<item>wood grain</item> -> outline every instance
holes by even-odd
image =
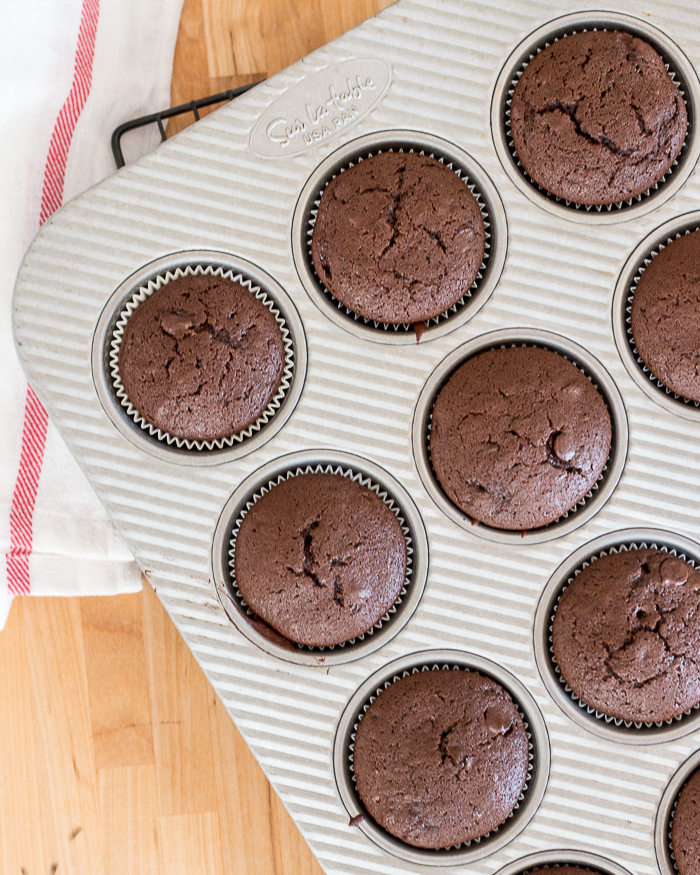
[[[0,641],[0,870],[3,875],[225,875],[321,875],[318,865],[146,580],[142,594],[105,598],[67,599],[16,599]],[[184,0],[170,93],[174,105],[269,76],[388,5],[388,0]],[[169,136],[194,119],[174,119],[168,129]]]

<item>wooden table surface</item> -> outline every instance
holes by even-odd
[[[62,599],[16,598],[0,642],[0,871],[5,875],[251,875],[321,875],[319,867],[149,585],[145,582],[142,594],[103,598]],[[185,0],[175,56],[171,98],[174,105],[271,75],[388,5],[391,0]],[[168,133],[185,125],[177,121]]]

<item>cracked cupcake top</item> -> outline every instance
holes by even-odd
[[[700,771],[695,771],[681,792],[674,815],[672,831],[672,845],[678,871],[682,875],[700,875]]]
[[[329,646],[350,640],[370,629],[396,601],[406,578],[406,540],[397,517],[377,494],[342,475],[318,473],[294,476],[275,486],[252,506],[241,523],[235,550],[235,576],[240,591],[252,611],[289,640],[310,646]]]
[[[583,205],[601,205],[620,202],[642,194],[665,175],[681,151],[687,128],[687,114],[680,92],[671,79],[660,56],[649,44],[623,31],[581,32],[558,40],[535,56],[528,64],[514,90],[511,106],[511,132],[519,160],[530,177],[552,194]]]
[[[642,275],[633,298],[631,313],[631,328],[638,353],[653,375],[678,395],[700,402],[700,233],[696,231],[679,238],[664,248],[649,264]]]
[[[565,681],[582,702],[610,717],[635,722],[661,722],[680,715],[700,701],[700,574],[683,560],[660,550],[640,549],[601,556],[578,575],[564,593],[556,611],[553,627],[554,655]]]
[[[312,254],[315,270],[326,287],[345,307],[366,318],[393,324],[422,322],[443,313],[464,296],[473,284],[484,257],[485,229],[478,204],[465,183],[450,169],[436,159],[413,153],[385,152],[364,160],[334,177],[322,194],[312,238]]]
[[[359,794],[370,816],[393,835],[414,846],[426,848],[444,848],[481,837],[502,824],[513,810],[526,784],[529,753],[529,743],[523,722],[507,691],[493,680],[465,670],[438,670],[415,673],[393,683],[376,698],[360,721],[355,740],[353,764]]]
[[[230,279],[205,274],[178,278],[168,282],[137,307],[127,321],[119,353],[119,373],[129,400],[147,422],[175,437],[193,440],[212,440],[237,434],[257,421],[277,392],[283,375],[285,355],[282,333],[271,311],[247,289]]]
[[[557,353],[534,347],[509,347],[480,352],[458,368],[438,394],[434,407],[430,437],[430,457],[436,476],[448,497],[473,519],[501,529],[528,530],[548,524],[576,505],[594,486],[607,460],[611,443],[611,420],[601,394],[577,367]]]

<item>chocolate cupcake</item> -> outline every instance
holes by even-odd
[[[673,853],[679,875],[700,875],[700,771],[696,771],[691,777],[680,794],[674,814],[671,836]]]
[[[469,292],[481,267],[485,249],[485,229],[478,203],[463,180],[454,171],[436,159],[412,152],[383,152],[360,161],[331,179],[321,197],[312,237],[312,255],[315,271],[327,290],[348,309],[364,318],[390,324],[422,323],[446,311]]]
[[[679,238],[669,244],[653,258],[642,274],[633,296],[631,312],[631,331],[638,354],[653,376],[676,394],[700,403],[700,232],[696,231]]]
[[[607,205],[637,197],[661,180],[679,155],[687,133],[687,112],[681,95],[668,73],[662,59],[651,45],[629,33],[614,31],[590,31],[565,36],[541,51],[528,63],[514,90],[511,105],[511,133],[516,153],[526,173],[549,193],[581,205]]]
[[[430,458],[437,479],[450,500],[473,519],[499,529],[528,530],[549,524],[571,509],[594,487],[607,461],[611,444],[611,419],[602,396],[580,370],[561,355],[546,349],[523,346],[493,349],[474,356],[457,369],[438,394],[433,410],[430,437]]]
[[[236,537],[234,564],[236,583],[244,600],[254,613],[287,639],[300,644],[316,647],[332,646],[351,640],[371,629],[394,604],[406,580],[407,557],[405,536],[396,515],[375,492],[340,474],[308,473],[293,476],[275,485],[252,505],[243,519]]]
[[[563,679],[582,703],[610,718],[639,723],[663,722],[679,716],[700,702],[700,665],[696,659],[700,641],[700,574],[684,560],[657,549],[634,549],[601,556],[579,574],[564,592],[557,607],[552,630],[553,654]]]
[[[506,690],[495,681],[467,670],[437,670],[408,675],[382,691],[360,720],[355,739],[353,765],[358,792],[370,816],[395,837],[417,848],[444,848],[483,837],[506,821],[517,804],[527,780],[529,744],[522,718]]]
[[[282,332],[271,310],[247,288],[232,279],[211,272],[185,274],[167,282],[135,307],[126,320],[118,352],[118,377],[128,402],[145,422],[168,436],[191,441],[212,441],[238,434],[257,422],[275,396],[281,384],[285,365],[285,345]]]
[[[594,875],[593,871],[589,869],[577,866],[561,865],[556,865],[552,867],[543,867],[528,871],[526,875]]]

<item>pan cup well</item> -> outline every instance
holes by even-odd
[[[680,875],[676,862],[672,840],[673,822],[680,794],[688,781],[700,767],[700,751],[696,751],[692,756],[682,763],[669,782],[663,794],[658,808],[655,822],[654,837],[656,856],[661,875]]]
[[[360,818],[357,824],[362,833],[381,848],[406,861],[431,866],[453,866],[467,864],[492,854],[516,837],[527,825],[535,814],[543,798],[549,776],[550,760],[549,740],[543,717],[533,698],[521,682],[501,666],[477,655],[455,650],[435,650],[408,654],[384,666],[369,677],[353,695],[340,718],[334,742],[333,763],[336,784],[343,804],[351,818]],[[359,722],[372,701],[394,682],[415,672],[469,670],[494,680],[508,692],[522,717],[529,740],[529,761],[527,783],[514,810],[505,822],[486,836],[454,847],[433,850],[414,847],[391,835],[370,817],[357,791],[353,769],[354,736]]]
[[[484,305],[497,283],[504,265],[507,243],[507,226],[504,208],[495,188],[483,169],[465,152],[450,142],[426,133],[404,130],[391,130],[372,134],[353,140],[334,152],[319,165],[304,186],[295,211],[292,228],[292,248],[297,271],[306,291],[321,311],[337,325],[363,339],[392,344],[416,344],[417,337],[421,343],[443,336],[468,321]],[[311,242],[320,198],[329,182],[337,175],[372,155],[390,151],[413,152],[435,158],[455,172],[476,198],[484,223],[486,235],[484,259],[472,286],[464,296],[446,311],[422,323],[418,333],[413,324],[391,324],[364,318],[341,304],[323,284],[315,270],[311,254]]]
[[[304,665],[327,666],[350,662],[372,653],[389,641],[404,627],[419,604],[426,583],[428,564],[428,545],[426,532],[417,507],[402,486],[387,472],[368,460],[345,453],[317,450],[296,453],[276,459],[256,471],[243,481],[224,507],[215,531],[212,553],[212,572],[218,598],[229,619],[246,638],[269,654],[286,661]],[[406,580],[394,605],[366,632],[342,644],[325,647],[304,646],[287,640],[253,614],[239,590],[235,578],[234,562],[237,533],[242,520],[252,505],[278,483],[301,474],[323,472],[348,477],[376,493],[399,519],[406,540],[407,562]]]
[[[626,221],[650,212],[676,193],[690,175],[700,154],[700,142],[697,120],[700,103],[700,83],[692,63],[675,43],[661,31],[638,17],[612,12],[578,12],[551,21],[539,28],[516,47],[507,60],[499,75],[492,99],[491,112],[491,125],[495,148],[506,172],[518,189],[531,201],[554,215],[576,222],[590,224],[606,224]],[[520,162],[512,140],[510,125],[510,105],[514,89],[529,61],[549,45],[571,34],[595,30],[613,30],[626,31],[650,44],[662,58],[670,76],[683,98],[688,118],[686,138],[680,153],[664,177],[642,194],[625,201],[601,206],[582,205],[566,200],[547,191],[527,174]]]
[[[700,545],[680,535],[655,529],[639,528],[608,533],[585,544],[573,553],[555,570],[542,593],[536,610],[534,626],[534,651],[539,672],[549,693],[564,713],[580,726],[603,738],[634,745],[646,745],[670,741],[687,735],[700,727],[700,704],[683,714],[662,723],[636,723],[612,718],[585,704],[573,693],[560,673],[552,650],[552,626],[558,603],[565,589],[582,570],[600,557],[609,553],[643,548],[658,549],[683,559],[695,567],[700,567]]]
[[[538,869],[545,868],[551,871],[551,875],[557,875],[557,868],[564,866],[570,866],[584,868],[594,875],[630,875],[629,871],[618,864],[601,856],[583,851],[570,849],[561,849],[534,853],[515,860],[498,870],[497,875],[528,875]]]
[[[577,344],[559,335],[536,329],[501,329],[482,335],[455,350],[434,370],[422,390],[414,412],[412,435],[414,457],[419,475],[431,498],[444,513],[459,526],[472,534],[490,541],[516,545],[542,543],[565,535],[582,525],[602,507],[611,495],[619,480],[625,463],[628,445],[628,422],[622,398],[612,378],[599,361]],[[512,346],[532,346],[557,352],[576,365],[602,395],[609,413],[612,427],[612,437],[610,451],[606,465],[591,491],[558,519],[544,526],[524,532],[499,529],[480,523],[473,523],[470,517],[449,499],[438,480],[431,462],[429,441],[433,408],[438,394],[456,370],[466,361],[481,352]]]
[[[648,397],[666,410],[683,418],[700,422],[700,403],[679,395],[662,383],[639,356],[631,326],[631,309],[637,286],[645,270],[656,256],[669,244],[687,234],[700,230],[700,211],[695,211],[675,218],[665,223],[644,238],[629,256],[618,278],[613,298],[612,311],[613,331],[617,348],[624,365],[633,380]]]
[[[193,466],[221,464],[246,455],[264,444],[279,431],[291,414],[300,396],[306,372],[307,352],[303,326],[293,303],[279,284],[257,266],[245,260],[226,253],[199,250],[174,253],[143,266],[120,285],[107,302],[97,323],[92,346],[92,371],[96,390],[104,411],[122,435],[144,452],[166,461]],[[282,332],[285,354],[284,369],[280,386],[267,408],[254,424],[236,435],[212,441],[193,441],[176,438],[152,426],[134,409],[122,385],[118,365],[119,348],[124,327],[129,317],[140,304],[170,281],[179,277],[198,274],[221,276],[237,281],[269,309]]]

